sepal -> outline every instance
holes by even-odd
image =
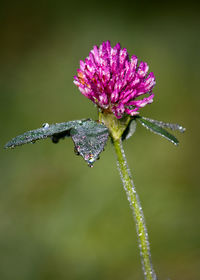
[[[135,119],[131,119],[128,124],[126,129],[125,130],[122,135],[122,140],[126,140],[130,138],[135,133],[136,129],[137,123]]]

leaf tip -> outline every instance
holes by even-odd
[[[14,149],[15,147],[15,145],[11,144],[13,143],[8,142],[4,145],[4,149]]]

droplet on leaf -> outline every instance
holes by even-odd
[[[41,126],[45,129],[49,128],[50,125],[47,123],[45,123]]]

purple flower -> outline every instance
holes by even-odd
[[[91,51],[85,61],[80,61],[80,69],[77,70],[78,75],[74,77],[74,83],[78,86],[81,93],[91,100],[99,107],[104,111],[108,113],[114,113],[117,118],[120,119],[126,114],[133,116],[137,114],[139,109],[147,104],[152,103],[154,95],[152,91],[155,84],[155,77],[152,71],[147,75],[149,68],[146,62],[140,62],[138,65],[138,58],[134,55],[129,59],[128,51],[124,48],[121,48],[119,43],[114,47],[112,48],[109,41],[102,43],[99,48],[96,45]],[[143,95],[147,95],[141,99],[139,99]]]

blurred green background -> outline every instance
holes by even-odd
[[[82,1],[71,2],[63,1],[28,1],[0,1],[1,32],[0,37],[0,108],[1,148],[11,138],[27,130],[40,127],[44,122],[52,123],[84,118],[97,118],[96,110],[92,103],[82,96],[73,83],[73,78],[79,65],[79,60],[85,58],[93,46],[109,39],[113,46],[118,42],[132,54],[136,54],[141,60],[147,61],[157,80],[154,103],[141,110],[141,115],[165,121],[178,122],[188,129],[185,134],[176,134],[180,141],[179,148],[138,126],[135,136],[124,144],[128,160],[143,207],[150,237],[153,262],[159,279],[194,280],[200,279],[200,234],[199,208],[200,197],[199,184],[199,117],[200,95],[199,91],[200,39],[200,26],[199,7],[190,1],[187,5],[174,2],[164,2],[159,5],[149,1],[136,2]],[[115,157],[112,146],[109,142],[100,159],[91,170],[82,159],[74,155],[71,138],[54,145],[48,140],[39,142],[34,145],[26,145],[11,151],[0,150],[0,280],[48,280],[111,279],[120,280],[143,279],[133,219],[116,167]]]

